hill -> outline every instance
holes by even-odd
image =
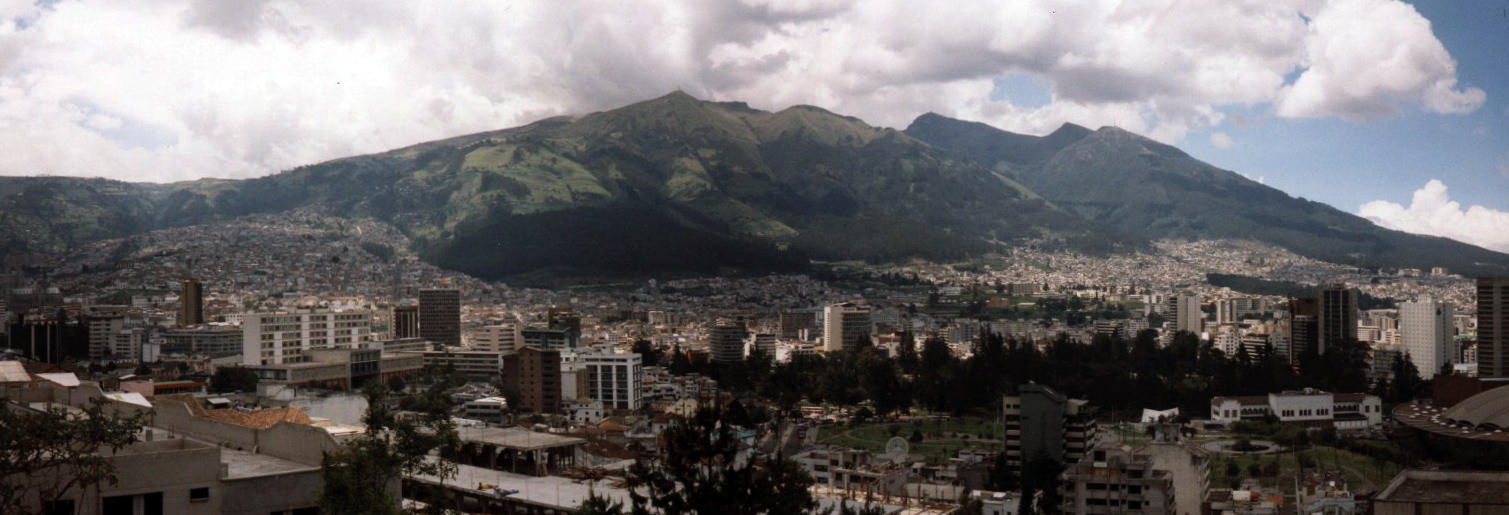
[[[799,270],[809,259],[890,261],[916,257],[943,261],[989,251],[990,241],[1045,237],[1094,252],[1137,243],[1044,202],[1026,185],[902,133],[806,105],[768,113],[740,103],[705,102],[678,92],[618,109],[571,118],[554,118],[515,128],[432,142],[372,155],[341,159],[245,181],[208,180],[166,185],[143,185],[93,179],[49,178],[0,178],[0,235],[26,249],[45,251],[146,231],[313,206],[335,216],[372,218],[391,224],[408,236],[422,256],[435,263],[490,279],[547,275],[634,276],[733,269],[756,272]]]
[[[1470,276],[1509,273],[1509,256],[1449,239],[1411,234],[1382,228],[1365,219],[1318,202],[1301,199],[1198,160],[1178,149],[1110,126],[1093,131],[1070,124],[1045,137],[1015,134],[979,123],[956,120],[929,113],[913,121],[906,134],[986,166],[1032,189],[1060,208],[1134,236],[1151,239],[1249,239],[1276,245],[1310,258],[1363,267],[1398,268],[1427,268],[1438,265]]]

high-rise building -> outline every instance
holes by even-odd
[[[86,315],[88,326],[89,359],[101,359],[112,347],[115,335],[124,328],[125,314],[118,312],[91,312]],[[239,334],[236,342],[239,349]]]
[[[1090,446],[1094,444],[1098,430],[1094,409],[1084,400],[1072,399],[1046,386],[1030,383],[1019,386],[1019,396],[1007,396],[1003,398],[1003,414],[1006,439],[1006,460],[1013,470],[1020,471],[1023,465],[1040,452],[1061,463],[1073,463],[1085,457]]]
[[[114,335],[111,354],[114,359],[129,360],[134,361],[143,359],[143,347],[147,343],[148,335],[147,329],[142,327],[134,327],[129,329],[123,329]]]
[[[1185,331],[1199,336],[1203,330],[1204,314],[1201,309],[1201,295],[1187,292],[1178,295],[1176,299],[1175,318],[1175,330],[1180,331]]]
[[[817,320],[816,313],[811,311],[784,311],[779,314],[779,327],[780,337],[785,338],[798,338],[802,330],[812,330],[817,328]]]
[[[516,324],[498,324],[500,325],[485,326],[477,329],[474,335],[471,346],[475,350],[487,352],[514,352],[521,347],[521,338]]]
[[[735,362],[742,361],[745,356],[745,339],[747,334],[745,325],[720,321],[721,322],[709,328],[709,347],[711,360],[718,362]]]
[[[458,289],[424,289],[419,292],[419,329],[421,338],[446,346],[461,346],[460,302]]]
[[[204,323],[203,298],[203,286],[199,281],[193,278],[187,278],[182,281],[182,290],[180,296],[180,311],[177,325],[181,327],[199,325]]]
[[[1092,455],[1070,463],[1061,478],[1061,497],[1064,503],[1059,507],[1059,512],[1080,515],[1118,515],[1132,513],[1148,515],[1177,515],[1173,476],[1166,471],[1154,469],[1151,455],[1135,454],[1114,442],[1105,442],[1094,447]]]
[[[1453,327],[1454,309],[1451,304],[1427,299],[1420,301],[1402,303],[1399,308],[1399,326],[1403,349],[1418,370],[1421,377],[1427,380],[1440,373],[1443,367],[1448,367],[1455,361],[1456,353]]]
[[[359,348],[373,338],[370,332],[371,314],[365,311],[345,311],[310,310],[306,311],[269,313],[248,313],[243,316],[242,331],[242,364],[247,365],[272,365],[303,362],[307,351],[317,349],[346,349]]]
[[[1478,378],[1509,378],[1509,276],[1477,278],[1477,308],[1478,318],[1476,351],[1478,367]]]
[[[859,346],[861,338],[869,338],[872,331],[870,308],[851,302],[845,302],[830,305],[824,308],[824,351],[829,352],[835,352],[843,350],[854,350]]]
[[[1289,356],[1291,364],[1298,364],[1307,352],[1319,353],[1318,335],[1319,331],[1319,301],[1315,298],[1297,298],[1290,301],[1290,349]]]
[[[643,395],[641,389],[643,378],[642,356],[636,353],[616,353],[608,352],[580,354],[577,362],[588,370],[588,396],[594,400],[601,401],[604,409],[622,413],[636,411],[643,407]]]
[[[774,359],[776,354],[777,340],[776,336],[771,333],[750,333],[746,341],[748,353],[752,354],[758,352],[767,358]]]
[[[504,383],[520,394],[516,408],[537,413],[555,413],[559,411],[562,397],[561,370],[561,359],[560,352],[555,350],[543,350],[526,347],[520,349],[515,353],[504,356],[503,369]]]
[[[419,306],[399,305],[392,308],[391,314],[392,339],[399,339],[420,338],[419,327],[420,323]]]
[[[1358,314],[1358,297],[1357,290],[1339,284],[1322,287],[1319,292],[1319,315],[1318,352],[1323,355],[1329,347],[1339,345],[1343,340],[1357,340]]]

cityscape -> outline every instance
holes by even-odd
[[[1509,501],[1509,218],[1503,64],[1463,38],[1509,43],[1500,14],[1419,1],[1361,0],[1218,8],[973,3],[950,8],[762,2],[707,6],[655,1],[628,11],[605,5],[390,6],[373,15],[274,0],[237,7],[178,4],[112,12],[139,25],[126,40],[56,42],[102,27],[78,1],[1,5],[0,125],[26,136],[1,134],[0,243],[0,515],[326,514],[1401,515],[1502,513]],[[62,116],[37,91],[75,76],[67,48],[85,49],[103,85],[77,87]],[[1435,174],[1407,208],[1378,191]],[[1061,8],[1113,38],[1101,41],[1053,19]],[[560,28],[574,44],[546,49],[536,26]],[[133,56],[185,65],[186,83]],[[183,119],[140,114],[159,103]],[[189,112],[164,90],[199,99]],[[1467,187],[1447,199],[1443,179]]]

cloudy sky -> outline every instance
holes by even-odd
[[[1320,200],[1392,228],[1447,236],[1509,252],[1509,1],[1287,0],[1225,1],[1127,0],[959,2],[945,3],[862,0],[386,0],[355,3],[332,0],[0,0],[0,174],[93,176],[163,182],[209,177],[248,178],[314,162],[461,134],[518,125],[547,116],[603,110],[681,89],[704,99],[741,100],[768,110],[809,103],[899,129],[927,110],[1036,135],[1066,123],[1119,126],[1183,147],[1198,157],[1305,198]]]

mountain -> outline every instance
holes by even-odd
[[[336,160],[246,181],[208,180],[166,185],[143,185],[93,179],[48,178],[0,179],[0,236],[16,248],[49,252],[99,239],[267,212],[314,208],[337,216],[374,218],[391,224],[409,236],[422,256],[439,265],[489,279],[589,276],[625,276],[685,272],[801,270],[809,259],[893,261],[916,257],[944,261],[989,251],[990,241],[1045,237],[1094,252],[1137,243],[1050,205],[1035,192],[1007,176],[896,131],[806,105],[769,113],[740,103],[706,102],[680,92],[618,109],[575,117],[551,118],[520,127],[431,142],[382,153]]]
[[[1310,258],[1365,267],[1424,268],[1439,266],[1468,275],[1509,273],[1509,256],[1441,237],[1416,235],[1382,228],[1367,220],[1320,203],[1299,198],[1200,161],[1177,149],[1111,126],[1093,131],[1069,124],[1044,137],[1016,134],[979,123],[956,120],[930,113],[917,118],[905,131],[908,135],[981,164],[1032,189],[1058,207],[1092,221],[1110,225],[1125,234],[1148,239],[1249,239],[1272,244]]]

